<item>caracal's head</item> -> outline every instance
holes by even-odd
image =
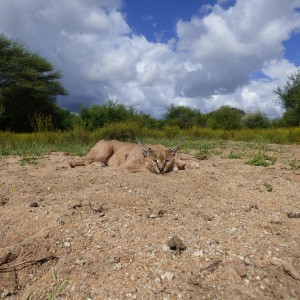
[[[170,172],[173,170],[175,161],[175,157],[176,153],[180,146],[180,144],[179,144],[171,149],[168,149],[162,146],[156,146],[152,148],[146,146],[140,143],[140,144],[142,148],[145,159],[145,164],[147,169],[152,172],[158,174],[162,174]]]

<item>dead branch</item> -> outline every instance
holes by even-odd
[[[59,257],[52,255],[51,256],[45,257],[38,259],[25,261],[20,263],[5,267],[1,267],[0,269],[0,273],[10,272],[14,272],[18,270],[16,269],[21,269],[27,267],[31,265],[34,265],[39,263],[42,264],[48,261],[56,259],[56,260],[60,258]]]
[[[210,271],[211,273],[215,271],[219,266],[221,264],[222,260],[217,260],[215,261],[209,265],[200,269],[200,272],[206,271]]]
[[[91,209],[96,212],[99,213],[103,214],[100,216],[104,216],[105,215],[104,211],[105,213],[105,208],[103,206],[107,204],[105,203],[101,204],[99,208],[96,208],[92,206],[90,202],[89,201],[89,205],[90,209]]]

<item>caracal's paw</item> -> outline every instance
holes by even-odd
[[[200,168],[200,164],[196,162],[189,162],[185,165],[185,169],[196,169]]]

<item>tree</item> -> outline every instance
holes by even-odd
[[[48,61],[37,54],[31,52],[18,42],[10,40],[3,35],[0,35],[0,130],[8,129],[18,131],[32,131],[32,119],[35,115],[40,114],[53,117],[53,120],[60,118],[56,114],[58,111],[57,106],[55,103],[56,96],[67,94],[64,88],[58,81],[61,77],[60,73],[53,70],[53,66]]]
[[[165,121],[166,125],[179,126],[179,128],[184,129],[190,128],[193,126],[203,126],[204,124],[204,120],[203,116],[200,111],[186,106],[176,106],[172,104],[168,107],[167,112],[164,116]]]
[[[284,120],[288,126],[300,126],[300,68],[296,73],[289,75],[286,84],[283,88],[277,87],[274,92],[278,95],[282,102],[282,104],[286,111],[284,115]]]
[[[207,115],[207,120],[206,124],[208,128],[209,127],[213,129],[224,129],[226,130],[239,129],[241,125],[241,118],[245,115],[244,111],[243,111],[239,109],[227,106],[223,106],[218,109],[217,110],[212,112]]]
[[[132,107],[128,108],[121,104],[119,104],[115,101],[109,100],[106,104],[102,105],[93,105],[89,108],[83,106],[80,111],[79,115],[83,123],[86,128],[91,130],[96,129],[102,127],[106,124],[113,123],[122,122],[134,119],[136,114],[135,110]]]
[[[241,122],[242,127],[249,128],[249,129],[262,128],[266,128],[270,127],[270,121],[266,115],[260,112],[256,112],[254,113],[249,113],[242,117]]]

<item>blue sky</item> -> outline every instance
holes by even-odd
[[[149,1],[130,0],[125,2],[124,9],[128,23],[136,34],[144,35],[148,39],[152,41],[166,42],[171,38],[176,36],[176,23],[180,18],[187,21],[195,14],[199,14],[202,6],[208,4],[215,3],[215,1],[204,1],[206,0],[199,1],[173,0],[167,0],[161,1],[157,0]]]
[[[58,98],[58,104],[75,112],[83,105],[102,104],[111,99],[149,114],[159,119],[171,104],[188,106],[206,113],[225,105],[242,109],[247,112],[261,111],[271,118],[280,117],[283,112],[282,105],[273,91],[277,86],[283,86],[286,82],[287,76],[297,71],[300,65],[300,0],[198,0],[69,0],[64,1],[50,0],[46,1],[34,0],[0,0],[0,32],[26,45],[28,49],[39,54],[49,60],[57,70],[61,71],[63,84],[69,92],[69,96]]]
[[[148,39],[155,42],[166,42],[171,38],[176,36],[176,22],[180,19],[185,21],[189,21],[193,15],[205,15],[210,6],[216,5],[217,1],[197,0],[188,0],[190,1],[182,0],[151,0],[145,1],[133,0],[124,1],[124,11],[126,15],[126,19],[134,33],[143,35]],[[227,8],[235,4],[235,0],[229,0],[219,4],[223,7]]]

